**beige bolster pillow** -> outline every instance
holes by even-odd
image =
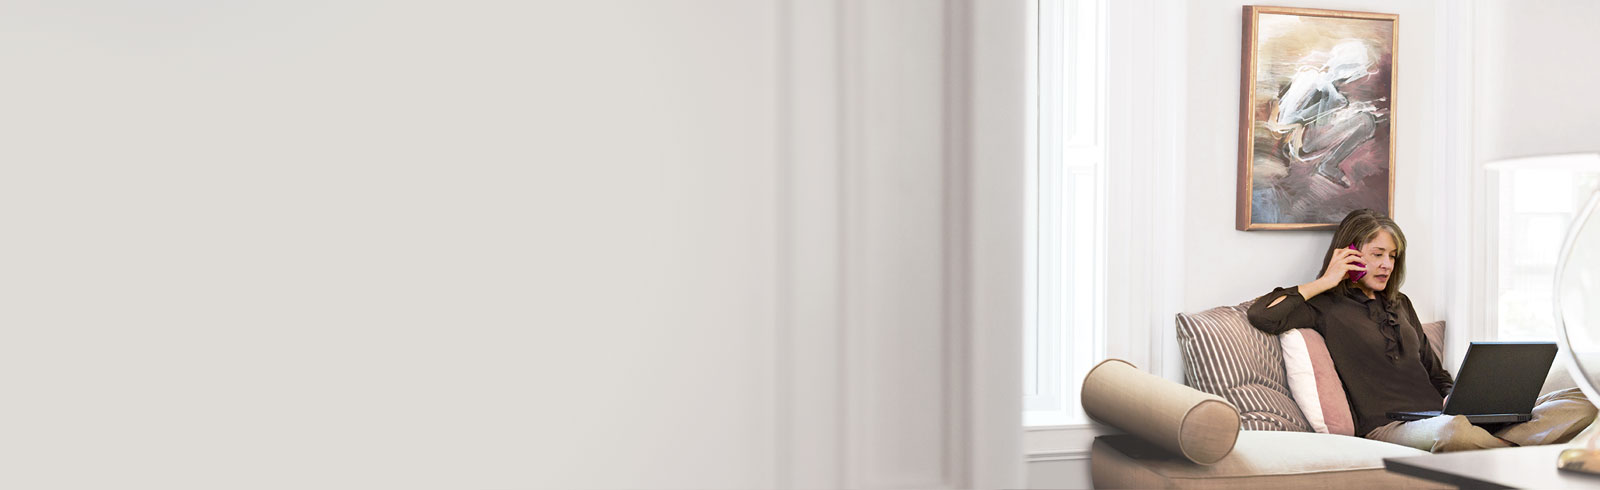
[[[1108,359],[1094,367],[1084,379],[1081,395],[1082,405],[1091,417],[1201,464],[1213,464],[1231,452],[1240,429],[1240,417],[1237,409],[1222,398],[1140,371],[1128,362],[1117,359]]]

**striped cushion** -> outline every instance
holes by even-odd
[[[1245,314],[1253,300],[1234,306],[1217,307],[1196,314],[1177,314],[1177,333],[1184,362],[1185,383],[1194,388],[1223,397],[1239,409],[1243,430],[1312,431],[1311,427],[1289,393],[1279,338],[1252,328]]]

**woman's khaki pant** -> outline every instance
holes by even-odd
[[[1512,443],[1522,446],[1554,444],[1567,442],[1595,420],[1597,410],[1576,387],[1547,393],[1538,399],[1530,420],[1501,428],[1492,434],[1483,428],[1470,424],[1463,415],[1443,415],[1427,419],[1407,422],[1396,421],[1377,428],[1367,434],[1366,438],[1399,444],[1436,453],[1475,449],[1507,447]]]

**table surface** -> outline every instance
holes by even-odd
[[[1386,470],[1393,472],[1458,486],[1462,488],[1600,488],[1600,476],[1557,470],[1556,463],[1560,452],[1570,446],[1559,444],[1555,445],[1494,449],[1384,459]]]

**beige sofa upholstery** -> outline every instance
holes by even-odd
[[[1383,458],[1428,454],[1413,448],[1350,436],[1301,432],[1239,430],[1238,411],[1221,398],[1138,370],[1122,360],[1109,360],[1098,365],[1085,377],[1082,398],[1086,412],[1097,420],[1130,433],[1126,436],[1105,436],[1096,440],[1091,451],[1091,476],[1096,488],[1432,488],[1450,488],[1384,470]]]
[[[1240,432],[1232,452],[1214,464],[1202,465],[1178,458],[1157,456],[1142,458],[1127,455],[1103,438],[1095,441],[1091,451],[1091,473],[1095,488],[1168,488],[1223,489],[1344,488],[1353,490],[1379,488],[1452,488],[1435,483],[1389,472],[1384,469],[1383,458],[1426,455],[1424,451],[1368,439],[1317,433],[1251,430]]]
[[[1213,440],[1233,436],[1235,440],[1226,455],[1207,465],[1169,448],[1185,439],[1198,440],[1193,423],[1185,434],[1184,424],[1163,423],[1134,427],[1140,417],[1186,420],[1192,406],[1214,403],[1215,397],[1183,385],[1137,371],[1123,361],[1108,361],[1095,368],[1085,380],[1084,406],[1095,419],[1129,433],[1121,436],[1103,436],[1095,441],[1091,450],[1091,478],[1096,488],[1199,488],[1203,489],[1300,488],[1333,488],[1359,490],[1374,488],[1451,488],[1440,484],[1384,471],[1383,458],[1428,454],[1412,448],[1358,437],[1308,432],[1239,430],[1235,427],[1217,427],[1212,417],[1200,418]],[[1575,386],[1563,363],[1554,364],[1541,392],[1546,393]],[[1216,454],[1217,448],[1210,448],[1206,454]],[[1107,390],[1120,385],[1125,389]],[[1109,365],[1119,369],[1100,369]]]

